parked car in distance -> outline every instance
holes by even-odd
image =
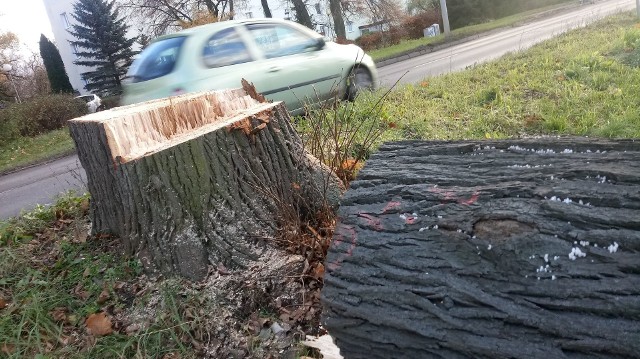
[[[85,95],[74,97],[77,99],[81,99],[86,102],[89,114],[90,113],[94,113],[100,108],[101,104],[101,98],[98,96],[94,94],[87,94],[89,95]]]
[[[226,21],[200,26],[157,38],[141,53],[131,66],[123,82],[122,104],[129,104],[191,92],[240,87],[242,78],[254,84],[257,90],[271,100],[284,101],[288,109],[294,114],[302,113],[306,103],[316,103],[331,99],[336,95],[352,100],[361,89],[375,89],[378,78],[377,71],[372,58],[356,45],[342,45],[325,41],[321,35],[297,23],[278,19],[249,19]]]

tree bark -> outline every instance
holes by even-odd
[[[330,8],[331,13],[334,25],[334,29],[337,41],[346,40],[346,34],[345,25],[342,13],[341,3],[340,0],[329,0]]]
[[[282,208],[295,208],[307,214],[337,205],[340,194],[339,179],[304,150],[300,139],[290,123],[288,113],[281,103],[268,103],[248,84],[244,89],[186,95],[117,108],[70,121],[69,125],[82,164],[87,173],[91,202],[92,234],[111,234],[122,238],[129,253],[136,253],[147,269],[165,274],[177,274],[196,280],[206,276],[208,264],[221,265],[231,268],[247,265],[269,246],[265,239],[273,238],[282,219]]]
[[[314,25],[308,12],[306,5],[303,0],[292,0],[292,1],[296,15],[296,22],[297,22],[311,29],[314,29]]]
[[[263,9],[264,15],[267,18],[272,18],[272,14],[267,0],[261,0],[261,4]]]
[[[469,142],[402,142],[385,145],[367,163],[343,198],[338,214],[339,220],[327,258],[322,298],[324,323],[345,358],[635,358],[640,352],[640,142],[568,138],[545,138],[520,140]]]

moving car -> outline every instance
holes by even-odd
[[[88,111],[90,113],[94,113],[98,110],[101,105],[101,101],[100,97],[94,94],[88,94],[90,95],[85,95],[74,97],[77,99],[81,99],[85,101],[87,105]]]
[[[306,102],[315,103],[329,99],[336,95],[348,99],[353,99],[359,90],[376,88],[377,71],[373,60],[355,45],[342,45],[325,41],[321,35],[297,23],[278,19],[249,19],[225,21],[192,28],[158,38],[143,51],[131,66],[123,82],[123,104],[130,104],[190,92],[240,87],[242,78],[254,84],[257,90],[271,100],[284,101],[288,109],[295,114],[303,113]]]

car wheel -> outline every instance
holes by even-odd
[[[367,68],[361,67],[355,67],[351,72],[347,80],[347,87],[346,96],[349,101],[354,101],[361,90],[365,89],[372,89],[374,86],[372,77],[370,73]]]

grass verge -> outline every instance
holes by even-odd
[[[73,152],[75,147],[67,128],[56,130],[34,137],[20,137],[16,139],[8,141],[0,145],[0,173],[4,173],[35,163],[69,153]]]
[[[640,46],[640,26],[633,14],[628,13],[603,20],[585,29],[573,31],[534,47],[527,51],[508,55],[497,61],[463,71],[429,79],[415,85],[408,85],[394,89],[384,103],[377,120],[391,125],[381,140],[414,139],[463,139],[500,138],[533,135],[569,135],[635,138],[640,136],[640,69],[637,65]],[[371,95],[360,98],[357,105],[367,107],[371,101]]]

